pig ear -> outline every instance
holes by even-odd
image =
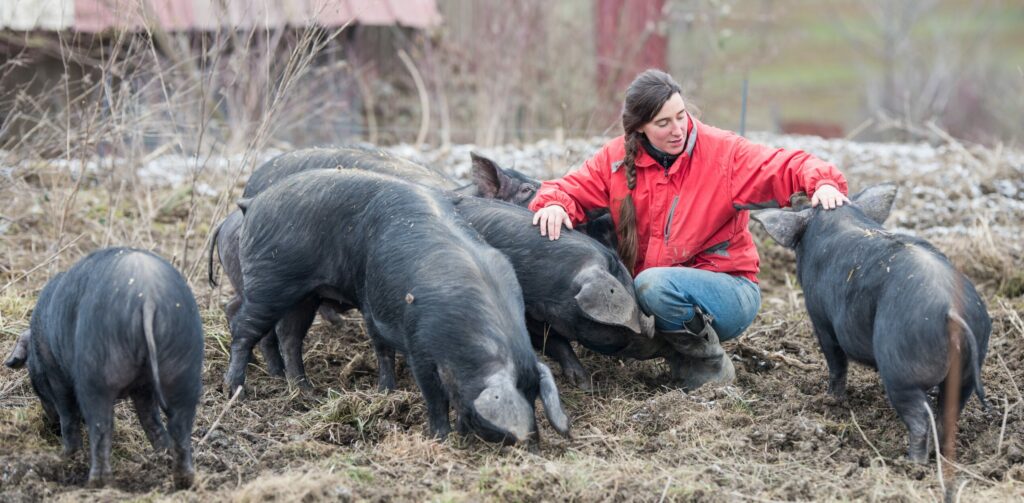
[[[21,369],[25,364],[28,357],[28,348],[30,336],[30,330],[25,330],[20,335],[10,355],[4,364],[8,367],[14,369]]]
[[[629,328],[635,333],[640,334],[641,330],[639,309],[634,295],[610,273],[597,266],[584,268],[575,278],[575,282],[580,288],[575,297],[577,304],[584,315],[591,320],[605,324]]]
[[[493,161],[474,152],[471,152],[472,166],[472,178],[474,183],[477,187],[481,196],[487,198],[497,198],[502,185],[508,183],[508,177],[500,167]]]
[[[549,368],[539,360],[537,363],[537,369],[540,375],[540,394],[546,416],[549,422],[558,433],[568,438],[570,423],[568,417],[562,409],[558,392],[553,376]]]
[[[767,209],[751,212],[751,217],[762,225],[766,232],[777,242],[788,248],[794,249],[809,220],[813,210],[809,209],[796,212],[777,209]]]
[[[251,198],[240,198],[235,202],[243,214],[244,215],[253,199]]]
[[[854,203],[870,218],[879,224],[883,224],[890,214],[894,201],[898,191],[898,186],[893,183],[885,183],[866,188],[852,198]]]

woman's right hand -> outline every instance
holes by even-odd
[[[557,240],[560,236],[561,226],[564,225],[569,229],[573,228],[571,220],[563,207],[558,205],[550,205],[539,210],[534,214],[533,221],[533,225],[539,225],[541,236],[549,236],[549,240]]]

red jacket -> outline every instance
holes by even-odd
[[[750,208],[788,206],[791,195],[803,191],[809,196],[822,185],[832,184],[848,195],[847,181],[834,166],[802,151],[772,148],[752,143],[734,133],[709,126],[692,119],[687,149],[666,170],[641,147],[636,159],[637,181],[633,194],[637,216],[638,250],[635,274],[652,267],[683,266],[737,275],[758,282],[759,258],[748,227]],[[544,182],[528,208],[532,211],[554,204],[564,206],[575,225],[584,222],[586,210],[608,207],[617,224],[621,200],[629,193],[624,169],[619,169],[625,153],[623,136],[610,141],[579,168],[558,179]]]

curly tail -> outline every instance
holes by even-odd
[[[153,331],[155,314],[155,304],[151,299],[147,298],[143,305],[143,328],[147,345],[148,357],[152,373],[154,389],[162,409],[167,411],[167,404],[162,391],[162,386],[160,382],[156,345]]]
[[[208,250],[208,281],[211,287],[216,287],[218,284],[214,276],[214,252],[216,247],[219,234],[224,223],[223,219],[213,231],[210,240],[210,244]]]

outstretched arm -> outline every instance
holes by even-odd
[[[745,209],[770,206],[787,206],[792,195],[798,192],[805,192],[810,198],[813,206],[821,205],[826,209],[833,209],[849,201],[847,181],[835,166],[801,150],[787,150],[756,144],[737,136],[734,143],[731,158],[730,177],[734,207]]]

